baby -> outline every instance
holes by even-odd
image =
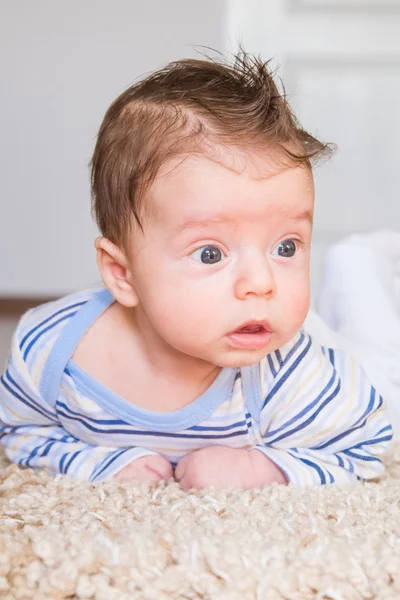
[[[373,479],[384,472],[381,458],[393,437],[384,402],[353,357],[317,343],[303,327],[310,303],[309,265],[314,201],[312,164],[332,150],[301,128],[262,58],[239,52],[233,62],[187,59],[174,62],[124,91],[109,108],[100,129],[91,165],[93,207],[102,236],[96,240],[97,260],[104,284],[31,309],[22,317],[14,335],[9,360],[0,383],[0,438],[8,457],[23,467],[42,468],[97,483],[115,477],[121,481],[156,481],[175,477],[183,490],[208,486],[250,489],[277,483],[305,486]]]

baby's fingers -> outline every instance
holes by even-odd
[[[183,491],[187,492],[192,489],[195,489],[196,487],[191,481],[189,477],[184,476],[179,482],[179,488]]]
[[[154,472],[146,468],[142,469],[134,468],[126,468],[114,475],[115,479],[122,482],[139,481],[149,482],[158,481],[161,479],[161,476]]]
[[[190,455],[188,454],[180,460],[176,468],[175,469],[175,477],[176,481],[180,482],[184,476],[184,475],[186,468],[187,463]]]
[[[163,479],[168,479],[173,476],[173,472],[172,465],[164,457],[157,455],[151,455],[138,458],[130,463],[114,476],[114,478],[120,481],[131,481],[135,480],[151,482]]]

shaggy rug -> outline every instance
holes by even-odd
[[[49,475],[9,465],[2,455],[0,462],[0,598],[37,600],[60,599],[132,600],[194,599],[243,600],[361,600],[368,599],[387,600],[400,598],[400,443],[396,442],[386,456],[387,473],[382,479],[341,488],[334,485],[302,490],[278,485],[248,492],[207,490],[183,493],[173,480],[158,485],[150,484],[131,485],[112,482],[88,484],[63,476],[53,479]]]

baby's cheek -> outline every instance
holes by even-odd
[[[212,315],[212,304],[206,301],[198,294],[176,282],[172,282],[170,286],[160,287],[158,295],[152,301],[151,306],[147,305],[147,313],[154,326],[165,340],[173,346],[184,351],[189,351],[193,344],[197,345],[215,330],[215,321],[209,318],[209,311]]]
[[[310,305],[310,294],[308,289],[299,289],[291,298],[286,307],[286,318],[285,320],[287,325],[285,329],[290,329],[289,336],[295,334],[302,326],[308,313]]]
[[[303,324],[306,318],[309,311],[310,305],[310,297],[309,293],[305,293],[304,295],[300,297],[296,306],[295,314],[297,319],[296,326],[298,330]]]

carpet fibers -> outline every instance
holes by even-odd
[[[158,484],[119,484],[111,481],[92,485],[63,476],[54,479],[45,473],[21,469],[0,456],[0,598],[39,600],[57,599],[138,600],[190,599],[219,600],[383,600],[400,599],[400,442],[395,442],[386,456],[387,473],[382,479],[343,488],[333,485],[301,490],[276,484],[265,489],[245,492],[206,490],[183,493],[174,481]]]

